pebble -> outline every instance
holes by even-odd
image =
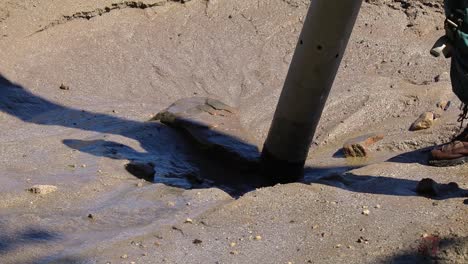
[[[362,243],[366,244],[370,243],[367,241],[369,240],[361,236],[357,241],[358,243]]]
[[[230,251],[230,254],[233,255],[238,255],[239,254],[238,251],[237,251],[233,250],[235,251]]]
[[[371,212],[367,209],[366,209],[362,211],[362,214],[365,215],[369,215],[370,213]]]
[[[262,240],[262,237],[259,235],[255,236],[254,239],[258,241],[258,240]]]
[[[231,242],[230,245],[230,247],[235,247],[237,244],[235,242]]]
[[[381,207],[382,206],[378,204],[374,207],[377,209],[380,209]]]
[[[64,90],[70,90],[69,86],[65,85],[62,83],[59,88],[59,89]]]
[[[121,256],[122,259],[126,259],[129,257],[127,256],[129,255],[125,254]]]
[[[143,187],[143,183],[141,182],[139,182],[135,185],[138,187]]]
[[[184,223],[186,223],[193,224],[193,220],[189,218],[187,218]]]
[[[58,187],[53,185],[34,185],[27,190],[30,192],[36,194],[44,194],[42,195],[48,194],[54,192],[58,189]]]
[[[335,244],[335,248],[341,248],[342,245],[341,244],[337,244],[336,246]]]
[[[193,242],[193,244],[201,244],[202,242],[202,240],[198,239],[194,239]]]
[[[451,102],[449,101],[439,101],[436,106],[441,109],[445,111],[449,109],[448,108],[450,107]]]
[[[417,120],[411,125],[410,130],[411,131],[416,131],[431,128],[434,122],[434,113],[430,112],[426,112],[422,114],[421,114]]]

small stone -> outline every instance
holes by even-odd
[[[336,246],[335,244],[335,248],[341,248],[342,245],[341,244],[337,244]]]
[[[138,187],[143,187],[143,183],[141,182],[139,182],[135,185]]]
[[[167,202],[167,205],[171,207],[174,207],[175,205],[175,203],[170,201],[171,202]]]
[[[137,264],[133,261],[131,261],[130,264]]]
[[[58,187],[51,185],[35,185],[28,189],[29,192],[36,194],[41,194],[43,195],[48,194],[54,192],[58,189]]]
[[[432,205],[434,206],[438,206],[440,204],[437,202],[433,202]]]
[[[368,152],[368,147],[383,139],[385,137],[383,135],[379,134],[367,134],[369,135],[364,135],[359,137],[348,140],[343,146],[343,150],[345,157],[364,157],[368,156],[369,150]]]
[[[382,205],[379,204],[375,205],[376,210],[377,209],[380,209],[382,207],[380,206]]]
[[[238,251],[237,251],[233,250],[235,251],[230,251],[230,254],[233,255],[238,255],[239,254]]]
[[[74,169],[76,168],[76,165],[75,164],[71,164],[67,166]]]
[[[369,216],[370,212],[368,209],[366,209],[362,211],[362,214],[367,216],[368,214]]]
[[[367,241],[369,240],[361,236],[357,241],[358,243],[362,243],[366,244],[370,243]]]
[[[189,218],[188,218],[183,222],[186,223],[193,224],[193,220]]]
[[[450,108],[451,102],[452,101],[442,101],[438,102],[436,106],[441,109],[445,111],[448,110],[449,106]]]
[[[258,241],[263,239],[262,238],[260,235],[259,235],[257,235],[253,238]]]
[[[157,240],[155,243],[154,241],[154,245],[158,247],[161,245]]]
[[[230,247],[235,247],[237,244],[235,242],[231,242],[230,245]]]
[[[65,85],[62,83],[59,88],[59,89],[64,90],[70,90],[69,86]]]
[[[143,179],[152,182],[154,179],[155,172],[154,165],[151,163],[146,163],[132,162],[125,165],[125,169],[130,173],[140,179]]]
[[[194,239],[193,242],[193,244],[201,244],[202,242],[202,240],[198,239]]]
[[[434,113],[430,112],[426,112],[422,114],[421,114],[419,118],[411,125],[410,130],[411,131],[416,131],[431,128],[434,122]]]
[[[128,255],[126,254],[123,255],[119,258],[126,259],[128,258]]]
[[[355,248],[351,245],[348,245],[347,247],[348,249],[352,249]]]
[[[316,229],[320,226],[317,225],[314,225],[313,224],[312,229]]]
[[[81,166],[82,168],[86,168],[88,166],[86,164],[82,164]]]
[[[88,214],[88,218],[90,219],[94,219],[94,215],[92,214]]]

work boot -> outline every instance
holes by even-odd
[[[429,160],[429,164],[435,166],[441,167],[454,166],[466,163],[468,163],[468,141],[459,141],[457,140],[435,148],[431,152],[431,159]]]

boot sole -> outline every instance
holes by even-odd
[[[468,156],[464,156],[466,157],[461,157],[456,159],[446,160],[429,160],[429,164],[433,166],[440,167],[448,167],[461,165],[467,163],[468,163]]]

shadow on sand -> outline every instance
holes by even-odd
[[[258,165],[247,168],[227,159],[217,151],[201,148],[179,131],[158,122],[144,122],[129,120],[106,114],[71,108],[50,101],[33,94],[26,89],[9,81],[0,75],[0,110],[23,121],[36,124],[67,127],[89,131],[120,135],[138,141],[145,152],[141,152],[123,144],[104,139],[90,140],[68,139],[63,140],[64,144],[71,148],[97,156],[143,163],[154,163],[156,174],[163,174],[169,180],[162,183],[171,184],[171,176],[174,181],[188,179],[190,184],[180,186],[188,189],[197,188],[218,187],[237,197],[260,186],[269,185],[258,176]],[[418,195],[416,191],[417,181],[387,177],[355,175],[349,171],[354,167],[344,167],[316,168],[310,167],[305,169],[303,183],[314,183],[328,185],[354,192],[404,196],[414,196]],[[391,162],[419,162],[425,150],[420,150],[415,153],[403,154],[390,159]],[[467,190],[459,189],[433,199],[443,199],[467,196]],[[250,149],[254,146],[228,135],[218,134],[220,141],[236,142],[246,146]]]

